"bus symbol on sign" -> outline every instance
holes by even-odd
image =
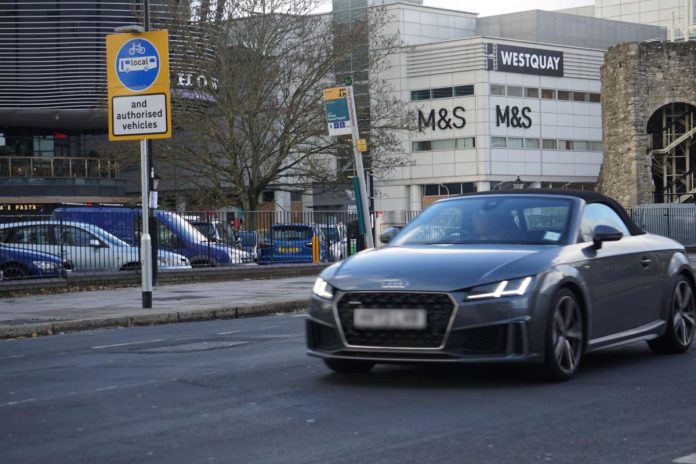
[[[158,65],[157,64],[157,56],[144,56],[146,57],[130,58],[120,58],[118,62],[118,72],[123,72],[127,73],[135,71],[148,71],[151,69],[156,69]]]

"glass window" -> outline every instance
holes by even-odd
[[[583,92],[573,92],[573,101],[579,102],[583,102],[587,101],[587,93]]]
[[[558,90],[557,95],[557,99],[560,100],[566,100],[566,101],[570,100],[570,91]]]
[[[514,86],[507,86],[507,94],[508,96],[521,97],[523,96],[523,89],[522,87]]]
[[[429,184],[424,186],[424,195],[427,196],[435,196],[439,195],[439,185],[437,184]]]
[[[569,199],[555,198],[535,198],[519,195],[501,196],[493,198],[479,197],[463,198],[433,205],[408,224],[393,242],[393,246],[416,244],[491,243],[551,244],[562,243],[567,233],[572,203]]]
[[[540,144],[539,139],[528,138],[524,138],[524,147],[527,148],[532,149],[536,149],[540,148]]]
[[[447,184],[441,184],[441,190],[440,188],[441,195],[461,195],[462,191],[462,187],[461,183],[449,183]]]
[[[600,103],[601,101],[601,97],[599,93],[590,93],[589,96],[589,101],[595,103]]]
[[[276,240],[311,240],[313,236],[313,232],[312,228],[308,227],[296,226],[281,226],[279,227],[273,227],[272,230],[273,238]]]
[[[519,148],[519,149],[523,148],[523,138],[512,137],[508,137],[507,140],[507,147],[510,148]]]
[[[555,99],[556,97],[556,91],[553,89],[542,89],[541,91],[541,95],[542,99]]]
[[[431,142],[432,151],[433,150],[453,150],[455,147],[455,140],[453,139],[445,139],[443,140],[435,140]]]
[[[525,97],[532,98],[538,98],[539,96],[539,89],[537,88],[531,88],[527,87],[529,88],[525,88]]]
[[[429,100],[431,95],[429,89],[425,90],[423,90],[411,91],[411,100],[414,101]]]
[[[619,215],[611,208],[604,204],[598,203],[594,203],[585,206],[582,217],[581,222],[578,240],[581,242],[587,242],[592,241],[594,228],[598,225],[605,225],[613,227],[621,232],[625,236],[630,235],[627,227]]]
[[[452,87],[447,87],[445,88],[440,88],[432,89],[432,97],[433,99],[444,98],[449,98],[453,96],[452,89],[453,91]]]
[[[473,137],[468,137],[466,138],[462,138],[456,139],[456,144],[455,148],[458,149],[465,149],[474,148],[475,146],[475,138]]]
[[[492,137],[491,140],[491,147],[494,148],[505,148],[506,146],[506,138],[504,137]]]
[[[559,141],[560,143],[559,148],[562,150],[573,150],[573,141],[569,140],[561,140]]]
[[[590,144],[590,149],[591,151],[602,152],[603,150],[603,146],[601,141],[591,141]]]
[[[505,94],[505,86],[503,85],[495,84],[491,84],[490,87],[490,93],[491,95],[495,95],[504,96]]]
[[[454,87],[454,95],[458,97],[459,96],[467,96],[474,95],[474,85],[466,85],[464,86],[460,86]]]
[[[430,151],[432,150],[432,146],[431,141],[420,141],[418,142],[413,142],[412,145],[412,152]]]
[[[573,145],[574,150],[579,151],[589,151],[590,147],[589,148],[590,142],[588,141],[575,141],[574,140]]]
[[[65,246],[86,247],[90,246],[90,240],[96,240],[100,242],[96,236],[82,229],[70,226],[59,226],[57,229],[57,239],[59,243]]]
[[[542,141],[542,145],[543,149],[549,149],[556,150],[557,148],[557,140],[553,139],[543,139]]]
[[[51,227],[47,225],[31,225],[33,226],[18,227],[14,229],[12,233],[10,233],[6,241],[8,243],[32,245],[46,245],[51,244],[49,229]]]

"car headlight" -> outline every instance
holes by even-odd
[[[333,287],[327,282],[321,278],[317,278],[313,287],[312,293],[320,297],[327,299],[333,299]]]
[[[32,261],[33,265],[38,268],[44,270],[54,270],[58,269],[61,265],[62,264],[54,262],[48,261]]]
[[[532,277],[526,277],[522,278],[510,280],[505,280],[472,288],[465,299],[469,300],[494,298],[498,298],[508,296],[520,296],[525,294],[531,286]]]

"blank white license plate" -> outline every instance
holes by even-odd
[[[427,325],[427,314],[425,309],[409,309],[405,310],[397,309],[370,309],[360,308],[354,310],[354,319],[353,324],[356,329],[425,329]]]

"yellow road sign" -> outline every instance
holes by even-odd
[[[109,141],[171,138],[171,116],[170,91],[168,32],[164,30],[140,33],[111,34],[106,37],[107,59],[108,113]]]
[[[324,100],[332,100],[343,99],[347,97],[347,87],[336,87],[323,90],[323,94]]]
[[[367,152],[367,143],[366,139],[360,138],[362,139],[358,139],[357,144],[357,148],[359,152]]]

